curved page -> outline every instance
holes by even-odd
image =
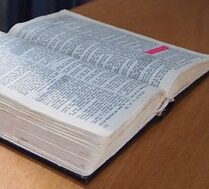
[[[164,97],[162,91],[146,84],[139,82],[133,79],[129,79],[121,75],[111,73],[111,72],[83,62],[72,57],[66,56],[44,48],[25,43],[17,38],[9,36],[3,33],[0,33],[0,96],[0,100],[9,106],[20,110],[24,112],[23,116],[27,114],[32,119],[38,118],[57,123],[63,123],[67,127],[101,136],[108,136],[125,122],[132,118],[138,112],[142,111],[145,105],[148,104],[150,99],[156,96],[159,106],[162,102]],[[152,112],[157,112],[153,108]]]

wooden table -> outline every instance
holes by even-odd
[[[92,188],[96,189],[103,188],[138,188],[149,189],[156,188],[165,189],[175,188],[179,189],[192,188],[198,189],[209,188],[209,76],[206,79],[177,102],[170,113],[161,121],[149,129],[134,142],[115,160],[88,184],[83,184],[37,161],[32,159],[9,147],[0,143],[0,189],[15,189],[19,188],[24,189],[62,189],[75,188],[79,189]],[[176,0],[111,0],[98,0],[77,8],[74,11],[99,20],[105,22],[167,42],[201,52],[209,53],[209,0],[192,0],[188,1]]]

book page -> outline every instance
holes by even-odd
[[[31,117],[34,117],[42,115],[50,117],[61,122],[64,122],[91,132],[99,133],[104,135],[112,132],[143,109],[145,105],[149,103],[151,99],[158,101],[156,109],[151,110],[154,114],[164,99],[164,93],[158,89],[133,79],[128,79],[122,75],[114,74],[107,70],[97,68],[91,64],[87,64],[70,56],[65,56],[59,53],[40,47],[25,43],[19,39],[0,32],[0,97],[0,101],[6,103],[11,107],[22,108],[32,114]]]
[[[85,61],[89,63],[111,71],[111,72],[121,74],[127,77],[135,79],[167,91],[168,94],[171,87],[179,76],[181,74],[195,66],[209,60],[208,56],[171,45],[121,29],[105,24],[90,19],[68,11],[61,11],[61,12],[46,16],[34,19],[25,23],[16,25],[15,27],[11,29],[10,34],[21,38],[32,43],[41,45]],[[209,68],[207,65],[206,72]]]

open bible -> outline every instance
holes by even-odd
[[[183,90],[200,77],[209,71],[209,56],[178,47],[102,23],[68,11],[64,10],[57,13],[37,18],[27,22],[15,25],[7,34],[0,32],[0,137],[6,140],[83,177],[89,176],[93,173],[122,147],[155,116],[160,114],[168,104]]]

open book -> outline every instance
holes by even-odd
[[[89,176],[111,157],[154,117],[162,111],[172,99],[201,76],[209,71],[209,56],[181,48],[99,22],[68,11],[64,10],[54,14],[37,18],[25,23],[15,25],[8,34],[0,33],[0,137],[9,141],[29,151],[77,174],[83,176]]]

